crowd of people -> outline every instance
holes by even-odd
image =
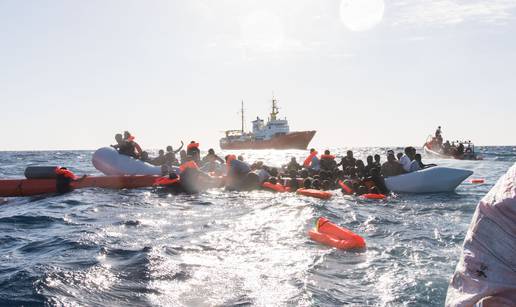
[[[320,157],[316,149],[311,149],[309,154],[302,164],[293,156],[287,164],[280,167],[267,166],[261,160],[249,164],[242,156],[228,155],[223,158],[217,155],[213,149],[209,149],[206,155],[202,157],[199,143],[192,140],[184,151],[184,142],[176,151],[170,145],[164,150],[160,150],[157,157],[151,158],[147,152],[143,151],[130,133],[126,131],[123,135],[118,133],[115,137],[117,144],[113,146],[119,153],[162,167],[162,174],[174,180],[180,176],[182,182],[187,181],[190,191],[198,191],[197,185],[202,181],[202,186],[210,186],[210,178],[220,178],[224,176],[224,186],[231,190],[248,190],[259,189],[266,182],[276,185],[280,184],[295,192],[298,188],[324,190],[333,190],[341,188],[348,194],[389,194],[383,178],[400,175],[420,170],[435,165],[425,165],[414,147],[406,147],[403,153],[396,154],[393,150],[387,151],[386,161],[382,163],[382,157],[377,154],[367,156],[366,162],[355,158],[353,151],[347,151],[346,155],[338,159],[327,149]],[[179,152],[179,159],[175,157]],[[216,181],[218,186],[221,181]]]

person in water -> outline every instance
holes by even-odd
[[[290,162],[285,166],[284,167],[289,174],[294,171],[296,173],[302,169],[302,167],[297,161],[295,157],[292,157]]]
[[[310,151],[310,155],[306,158],[304,163],[303,166],[304,167],[310,171],[313,172],[318,172],[320,169],[320,161],[318,157],[317,156],[317,152],[313,147]]]
[[[158,153],[158,157],[152,159],[151,164],[158,166],[164,165],[166,160],[165,159],[165,151],[161,149],[160,149]]]
[[[208,154],[201,160],[202,164],[217,162],[221,163],[219,164],[224,164],[225,162],[224,160],[217,155],[216,154],[214,150],[215,149],[210,148],[208,151]]]
[[[335,161],[335,156],[331,155],[331,153],[329,150],[325,150],[324,155],[321,156],[320,161],[320,170],[323,171],[328,171],[332,172],[337,168],[337,164]]]
[[[354,168],[356,164],[356,160],[353,155],[353,151],[349,150],[348,150],[345,157],[342,158],[341,161],[337,166],[342,166],[343,171],[347,172],[346,171],[346,169],[352,167],[350,168]]]
[[[387,162],[383,163],[381,168],[381,172],[384,177],[386,177],[397,176],[405,173],[405,171],[401,165],[396,159],[394,152],[395,151],[389,150],[387,153]]]
[[[179,162],[176,157],[177,153],[179,153],[182,149],[184,145],[183,141],[181,141],[181,145],[178,150],[174,150],[172,146],[170,146],[170,145],[166,147],[165,162],[166,164],[171,165],[179,165]]]
[[[374,164],[377,168],[381,168],[381,156],[379,154],[375,154],[374,157]]]
[[[152,161],[149,156],[149,153],[147,151],[143,151],[141,155],[140,160],[147,163],[151,163]]]
[[[200,154],[199,143],[194,142],[196,141],[191,141],[189,145],[188,144],[186,153],[188,157],[189,156],[193,157],[194,161],[199,164],[200,164]]]

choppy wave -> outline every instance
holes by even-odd
[[[440,164],[473,169],[475,177],[486,178],[487,185],[462,184],[455,193],[426,195],[401,195],[386,202],[375,202],[340,196],[330,202],[266,192],[239,193],[215,190],[196,196],[154,194],[152,189],[117,191],[94,189],[77,191],[63,196],[13,199],[0,207],[0,306],[53,306],[233,306],[248,305],[265,306],[288,305],[311,306],[340,305],[398,305],[441,306],[444,301],[448,283],[457,261],[464,236],[477,202],[516,159],[515,147],[490,147],[479,149],[486,159],[478,162],[470,161],[436,160]],[[27,164],[67,165],[78,173],[96,174],[89,161],[92,151],[80,152],[34,152],[0,153],[0,176],[5,177],[19,177]],[[364,236],[368,245],[367,251],[360,253],[334,250],[310,241],[306,234],[318,216],[324,216]],[[244,151],[247,160],[262,159],[273,165],[281,165],[291,156],[303,157],[306,153],[299,151]],[[354,148],[359,158],[371,153],[385,153],[385,148]],[[344,153],[346,149],[337,149],[337,154]]]

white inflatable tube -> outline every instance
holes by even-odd
[[[125,155],[119,154],[114,148],[108,147],[98,149],[93,155],[92,162],[95,168],[106,175],[161,175],[161,167],[152,165]],[[171,170],[177,172],[177,168]]]
[[[446,306],[516,306],[516,164],[514,164],[508,172],[501,178],[493,189],[480,201],[465,239],[462,255],[451,282],[447,293]]]
[[[473,171],[468,170],[444,167],[433,167],[415,172],[387,178],[384,180],[388,189],[394,192],[409,193],[426,193],[449,192],[454,191],[456,187],[462,183],[467,178],[473,174]]]

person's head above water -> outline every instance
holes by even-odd
[[[381,159],[380,155],[376,154],[375,153],[374,158],[375,162],[380,163]]]
[[[208,154],[212,155],[216,154],[215,153],[214,149],[210,148],[208,151]]]
[[[310,151],[310,153],[313,153],[317,151],[313,148],[311,148]]]
[[[163,149],[160,149],[158,153],[160,155],[158,156],[163,156],[165,152]]]
[[[349,158],[353,158],[353,151],[349,150],[348,150],[346,154],[346,157]]]
[[[166,151],[168,152],[172,152],[173,151],[173,147],[169,145],[169,146],[166,147]]]
[[[326,155],[330,155],[330,150],[325,150],[324,154]]]

